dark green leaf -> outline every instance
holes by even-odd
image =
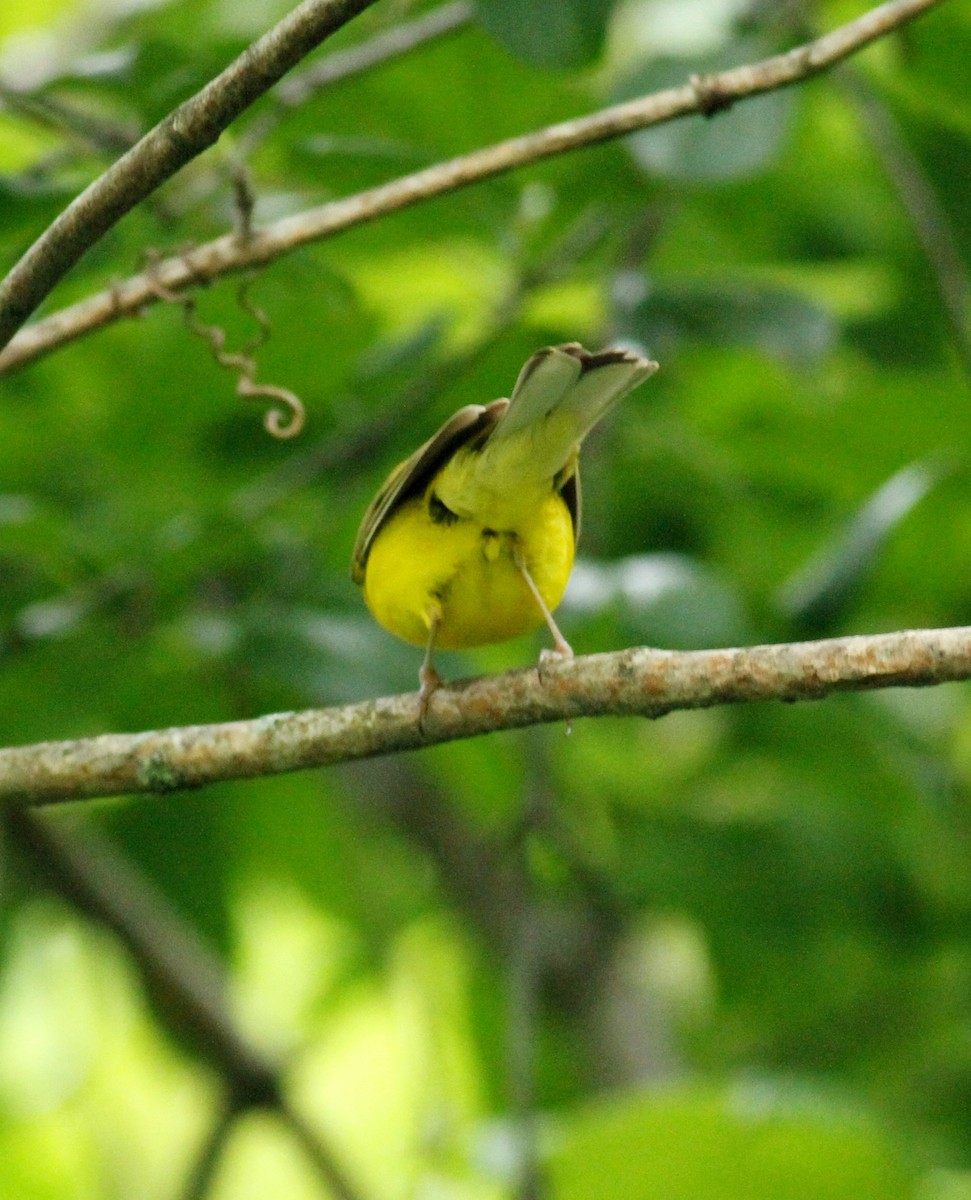
[[[938,457],[913,463],[897,472],[866,500],[835,538],[784,583],[778,594],[777,603],[788,618],[802,627],[818,632],[830,629],[839,622],[858,593],[868,573],[873,569],[888,539],[931,489],[953,470],[953,463]]]
[[[582,66],[595,60],[601,52],[607,20],[616,0],[557,0],[553,4],[537,3],[532,0],[476,0],[476,9],[480,22],[513,53],[529,62],[542,67],[564,68]]]
[[[622,333],[648,347],[662,362],[677,354],[683,342],[755,348],[804,369],[817,364],[833,347],[836,331],[835,322],[824,309],[797,293],[777,286],[737,281],[659,279],[652,287],[634,274],[619,282],[614,291]]]
[[[870,1124],[818,1100],[795,1104],[773,1085],[752,1080],[723,1090],[683,1088],[650,1096],[635,1096],[589,1109],[575,1120],[550,1162],[554,1200],[749,1200],[758,1196],[778,1200],[913,1200],[913,1178],[886,1135]]]
[[[732,108],[715,112],[711,117],[698,115],[633,134],[627,140],[635,160],[646,172],[679,182],[708,183],[735,180],[766,170],[782,151],[794,101],[790,91],[779,91],[735,104]],[[657,58],[631,72],[615,89],[614,100],[622,101],[687,83],[692,75],[704,76],[764,57],[768,51],[764,44],[746,40],[702,59]]]
[[[581,615],[590,619],[608,615],[617,626],[615,633],[605,640],[606,644],[644,644],[684,649],[744,642],[747,628],[738,594],[713,572],[686,558],[671,554],[631,556],[612,564],[581,560],[576,564],[563,605],[575,623]]]

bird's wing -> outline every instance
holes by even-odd
[[[489,435],[510,403],[502,398],[486,406],[468,405],[459,410],[425,443],[408,458],[396,466],[386,479],[364,514],[352,554],[351,575],[356,584],[363,584],[367,559],[375,537],[394,512],[408,499],[421,492],[450,456],[463,446],[480,441]]]
[[[582,510],[582,495],[580,479],[579,459],[577,455],[571,465],[554,481],[554,485],[566,504],[571,518],[575,544],[579,541]]]

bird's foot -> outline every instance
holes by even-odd
[[[542,682],[545,686],[544,669],[554,664],[574,659],[574,653],[571,647],[560,634],[553,648],[545,648],[540,653],[537,669],[541,684]]]
[[[537,668],[539,680],[542,686],[546,687],[546,681],[544,677],[544,669],[553,664],[572,660],[575,656],[571,647],[560,634],[554,648],[546,648],[541,651]],[[572,733],[572,719],[568,719],[565,728],[567,735]]]
[[[418,694],[419,707],[418,716],[418,725],[420,732],[425,733],[425,722],[431,697],[436,689],[442,686],[443,680],[437,671],[431,664],[426,662],[421,667],[419,671],[419,680],[420,686]]]

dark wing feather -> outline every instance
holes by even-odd
[[[351,575],[356,584],[363,585],[367,560],[374,538],[397,509],[411,497],[424,491],[429,481],[459,448],[474,443],[483,444],[510,403],[503,398],[486,406],[468,405],[459,410],[424,444],[392,471],[372,501],[362,519],[352,555]]]
[[[567,506],[573,527],[574,543],[578,542],[581,528],[582,498],[580,478],[579,460],[574,463],[572,470],[562,481],[557,484],[557,488]]]

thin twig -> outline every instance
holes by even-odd
[[[154,279],[175,292],[225,274],[274,260],[305,245],[436,197],[538,161],[688,115],[723,109],[740,100],[795,84],[822,72],[938,4],[942,0],[891,0],[836,30],[781,55],[719,73],[485,147],[368,190],[275,222],[243,241],[230,234],[195,248],[191,253],[161,262]],[[56,313],[20,333],[0,355],[0,374],[16,369],[66,343],[123,316],[137,314],[153,301],[152,281],[144,272]],[[26,317],[22,303],[13,317],[3,318],[3,292],[0,288],[0,346]],[[36,303],[48,292],[56,280],[45,277],[29,284]],[[18,280],[28,268],[21,262]]]
[[[244,1040],[229,1016],[226,1006],[226,982],[223,970],[202,943],[171,910],[164,896],[108,843],[91,830],[65,829],[45,818],[11,806],[6,813],[6,828],[12,843],[28,858],[43,884],[113,930],[137,963],[169,1025],[191,1041],[231,1082],[234,1095],[247,1096],[251,1101],[267,1102],[279,1088],[274,1066]]]
[[[29,249],[0,284],[0,347],[5,345],[59,280],[122,216],[218,139],[232,121],[329,35],[376,1],[372,0],[305,0],[205,87],[166,117],[76,198]]]
[[[126,152],[137,140],[138,134],[131,127],[94,116],[74,106],[47,95],[36,95],[0,84],[0,107],[32,120],[46,128],[51,128],[80,142],[87,148],[101,154],[117,154]]]
[[[228,1104],[221,1104],[201,1146],[197,1153],[196,1158],[182,1191],[180,1200],[205,1200],[209,1194],[225,1147],[239,1114],[237,1109]]]
[[[317,91],[401,56],[428,42],[458,30],[473,21],[473,9],[468,0],[453,0],[409,20],[391,27],[352,47],[332,54],[280,84],[273,94],[274,98],[289,107],[299,107]]]
[[[332,1152],[306,1118],[291,1105],[285,1096],[281,1096],[277,1106],[277,1111],[315,1170],[327,1183],[333,1194],[339,1200],[355,1200],[355,1196],[337,1165]]]
[[[758,701],[819,699],[835,692],[902,686],[924,686],[971,679],[971,626],[738,648],[683,652],[639,648],[545,664],[541,675],[534,667],[463,681],[435,690],[421,726],[416,692],[335,708],[273,714],[250,720],[131,734],[114,734],[0,750],[0,799],[22,804],[40,804],[128,793],[163,793],[219,781],[277,774],[412,749],[501,730],[599,715],[639,715],[655,719],[672,711]]]
[[[315,95],[348,79],[401,57],[460,29],[473,20],[473,10],[468,0],[451,0],[439,7],[385,29],[349,48],[331,53],[319,61],[282,79],[267,95],[268,104],[248,121],[229,148],[228,157],[230,176],[235,181],[235,175],[263,141],[274,132],[287,117],[312,100]],[[185,202],[197,205],[200,195],[225,183],[226,163],[220,163],[212,170],[210,184],[199,180]]]
[[[888,109],[858,73],[844,70],[839,77],[856,105],[873,146],[897,192],[930,266],[946,318],[951,327],[955,347],[967,377],[971,382],[971,287],[967,267],[962,258],[958,242],[947,214],[916,157],[911,150]]]

